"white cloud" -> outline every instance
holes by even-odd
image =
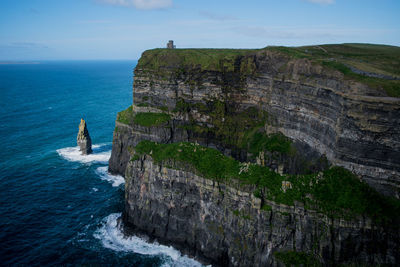
[[[332,4],[336,1],[334,0],[305,0],[312,3],[321,4]]]
[[[151,9],[160,9],[167,8],[172,6],[172,0],[101,0],[99,1],[108,4],[122,6],[130,7],[132,6],[138,9],[150,10]]]

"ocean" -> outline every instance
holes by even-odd
[[[111,175],[107,172],[107,164],[111,153],[112,137],[117,112],[127,108],[132,102],[133,70],[137,61],[50,61],[37,64],[26,64],[0,65],[0,142],[2,146],[0,153],[0,265],[27,265],[32,266],[83,265],[176,266],[202,266],[198,262],[182,254],[172,247],[161,245],[156,242],[150,243],[145,239],[134,236],[126,237],[122,232],[119,218],[123,209],[124,183],[123,177]],[[93,155],[81,156],[75,143],[81,117],[86,120],[93,146]]]

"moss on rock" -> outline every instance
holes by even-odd
[[[206,178],[229,183],[229,179],[235,179],[243,183],[255,185],[258,189],[257,196],[265,200],[269,200],[288,205],[294,205],[294,201],[298,201],[331,217],[350,219],[362,215],[366,215],[380,223],[388,223],[397,217],[400,211],[400,201],[382,196],[365,183],[360,181],[355,175],[341,167],[333,167],[319,174],[301,175],[281,175],[264,166],[248,163],[242,163],[224,155],[216,149],[208,148],[196,144],[184,142],[167,144],[161,144],[150,141],[141,141],[135,148],[135,156],[146,154],[151,155],[154,160],[159,163],[170,160],[191,165],[201,175]],[[284,190],[282,186],[283,182],[290,183],[290,187]]]

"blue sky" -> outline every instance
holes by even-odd
[[[144,50],[157,47],[164,47],[168,39],[173,39],[178,47],[249,48],[259,48],[271,45],[280,45],[293,46],[315,44],[354,42],[389,44],[400,46],[400,0],[394,0],[216,0],[210,1],[174,0],[0,0],[0,60],[41,60],[64,59],[137,59]]]

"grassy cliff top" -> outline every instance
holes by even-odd
[[[272,47],[266,48],[277,51],[282,52],[294,58],[306,58],[315,63],[320,64],[324,67],[337,70],[344,74],[345,79],[357,81],[365,84],[372,88],[386,92],[387,95],[393,97],[400,97],[400,47],[395,46],[368,44],[337,44],[295,47]]]
[[[234,62],[238,57],[242,57],[248,55],[254,55],[260,51],[275,51],[283,53],[294,58],[307,58],[311,60],[321,60],[336,61],[361,70],[367,72],[375,73],[400,78],[400,47],[395,46],[368,44],[330,44],[326,45],[305,46],[297,47],[271,46],[261,49],[199,49],[195,48],[191,49],[174,49],[158,48],[145,51],[139,61],[138,66],[143,67],[150,68],[182,66],[200,66],[204,69],[211,70],[219,70],[220,60]]]
[[[338,62],[365,72],[380,74],[400,78],[400,47],[394,46],[370,44],[350,44],[333,44],[296,47],[268,47],[265,49],[277,50],[296,58],[307,58],[313,60],[325,60],[333,62]]]
[[[203,71],[220,71],[231,72],[235,71],[244,74],[251,74],[257,71],[256,62],[256,58],[258,54],[268,51],[279,53],[293,59],[305,58],[316,64],[342,72],[346,79],[353,80],[367,84],[371,87],[384,91],[390,96],[395,97],[400,97],[400,47],[395,46],[368,44],[330,44],[328,45],[320,45],[296,47],[292,47],[272,46],[260,49],[154,49],[145,51],[139,61],[137,67],[141,69],[151,70],[155,70],[161,73],[166,70],[171,69],[175,71],[185,72],[191,69],[197,69]]]
[[[258,50],[252,49],[163,49],[159,48],[157,49],[148,50],[143,53],[138,63],[138,67],[142,68],[159,70],[161,68],[200,68],[201,70],[214,71],[221,71],[225,66],[228,71],[233,71],[233,66],[237,58],[247,55],[253,54]]]

